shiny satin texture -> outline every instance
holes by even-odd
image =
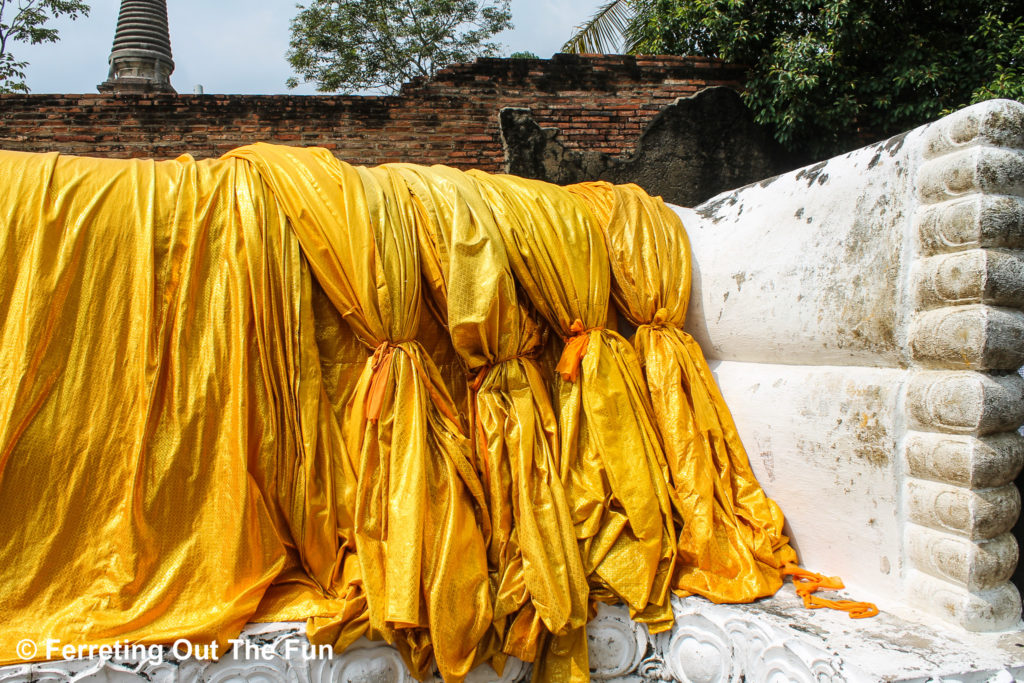
[[[543,341],[542,329],[516,293],[515,283],[501,239],[497,219],[474,180],[460,171],[442,166],[427,168],[405,164],[388,166],[403,176],[414,197],[426,207],[429,218],[422,232],[422,261],[434,263],[434,277],[427,277],[435,306],[468,370],[473,376],[469,428],[475,442],[476,466],[483,480],[490,518],[488,561],[494,593],[494,627],[500,652],[533,662],[549,633],[561,637],[571,632],[583,644],[581,630],[587,619],[587,588],[564,487],[558,472],[558,434],[555,414],[537,358]]]
[[[127,162],[1,152],[0,157],[0,479],[0,663],[15,663],[18,640],[56,638],[65,643],[168,642],[180,637],[224,645],[254,614],[270,583],[285,573],[298,573],[312,587],[325,568],[317,563],[333,544],[323,525],[292,524],[321,503],[294,473],[306,455],[304,398],[316,385],[288,387],[316,357],[307,329],[308,270],[277,203],[242,162]],[[304,567],[299,546],[308,541],[308,562]]]
[[[680,595],[698,594],[718,603],[739,603],[774,594],[782,584],[781,570],[797,558],[782,530],[784,519],[779,507],[767,497],[756,480],[730,414],[697,343],[682,330],[690,294],[691,269],[689,245],[683,226],[671,209],[634,186],[613,186],[607,183],[583,183],[567,189],[585,200],[598,218],[608,244],[613,281],[612,294],[620,312],[637,330],[633,340],[642,364],[658,429],[670,468],[672,488],[683,525],[679,533],[673,588]]]
[[[582,560],[594,600],[627,604],[634,619],[647,623],[653,633],[670,628],[673,619],[667,596],[674,563],[675,533],[666,462],[656,434],[640,368],[631,345],[616,332],[603,327],[608,318],[610,275],[604,241],[600,228],[586,204],[563,188],[510,176],[493,176],[471,171],[494,210],[513,274],[541,315],[566,342],[554,387],[559,414],[559,471],[566,488]],[[579,680],[587,678],[585,642],[582,632],[572,632],[552,642],[552,650],[561,656],[543,658],[535,668],[550,680]]]
[[[210,161],[120,161],[0,152],[0,520],[0,663],[15,663],[18,640],[59,638],[64,644],[226,642],[248,621],[306,620],[309,639],[342,650],[362,636],[394,643],[414,675],[423,679],[436,666],[446,681],[457,682],[484,660],[501,669],[507,655],[534,662],[534,681],[589,681],[586,625],[598,602],[622,602],[655,633],[672,626],[669,591],[743,603],[778,589],[783,563],[795,558],[781,531],[784,518],[756,483],[727,410],[696,343],[680,330],[689,293],[689,254],[682,226],[669,209],[637,188],[589,184],[567,188],[512,177],[396,163],[371,169],[348,166],[325,151],[256,144]],[[638,331],[632,343],[616,333],[611,299]]]
[[[349,502],[371,629],[399,647],[416,676],[424,678],[431,653],[446,680],[461,680],[477,660],[477,648],[490,624],[492,612],[483,531],[486,521],[481,482],[471,463],[470,445],[451,399],[432,360],[415,338],[422,305],[417,226],[426,219],[395,172],[385,168],[361,169],[337,162],[326,151],[255,145],[228,154],[250,162],[279,197],[319,282],[360,340],[373,351],[358,382],[344,426],[344,441],[355,475],[354,499]],[[310,634],[315,642],[321,640],[319,631]]]

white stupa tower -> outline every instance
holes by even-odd
[[[169,79],[174,67],[171,50],[167,17],[166,0],[122,0],[112,50],[109,59],[108,79],[97,87],[100,92],[155,93],[175,93]]]

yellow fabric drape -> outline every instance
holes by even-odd
[[[492,176],[471,171],[494,210],[514,275],[539,312],[568,341],[558,370],[574,380],[557,380],[560,442],[559,465],[571,508],[593,599],[626,602],[636,620],[648,623],[652,631],[666,630],[673,622],[667,595],[674,562],[675,531],[666,464],[650,414],[649,401],[633,348],[618,334],[602,327],[608,315],[610,273],[603,237],[586,204],[559,187],[509,176]],[[550,673],[552,680],[570,680],[580,672],[575,670]],[[569,647],[555,642],[556,652]],[[585,662],[583,644],[579,661]]]
[[[673,588],[682,595],[698,594],[716,602],[748,602],[774,593],[782,584],[781,568],[797,559],[783,532],[784,517],[776,504],[768,498],[754,477],[733,420],[696,341],[682,329],[690,293],[691,267],[688,241],[681,221],[660,199],[652,198],[636,186],[615,186],[605,183],[583,183],[566,189],[587,201],[602,226],[608,244],[613,277],[612,294],[621,312],[637,329],[635,340],[671,473],[671,480],[684,524],[679,532]]]
[[[0,664],[18,663],[14,645],[22,639],[101,644],[119,640],[162,644],[180,637],[223,645],[250,619],[269,584],[285,570],[302,574],[307,585],[322,580],[333,543],[300,518],[321,512],[306,474],[314,457],[307,441],[317,421],[304,393],[281,397],[298,373],[316,370],[307,315],[308,275],[278,207],[239,163],[113,161],[0,152],[0,536]]]
[[[256,144],[230,153],[253,164],[280,202],[317,277],[328,296],[367,347],[373,349],[351,402],[345,430],[347,451],[355,461],[355,539],[372,630],[398,645],[415,676],[426,676],[431,653],[446,681],[460,681],[477,661],[477,647],[490,625],[492,613],[481,515],[485,515],[482,487],[470,460],[470,444],[461,427],[455,406],[432,360],[415,339],[422,301],[416,225],[425,219],[420,206],[392,170],[354,168],[321,151]],[[315,621],[309,636],[316,642],[336,629],[329,619]]]
[[[436,276],[427,278],[438,311],[443,313],[452,339],[470,372],[474,376],[471,433],[475,441],[476,463],[484,483],[491,521],[488,555],[495,595],[494,623],[504,653],[533,662],[547,632],[562,635],[582,628],[587,618],[587,587],[566,497],[557,466],[558,443],[556,418],[547,387],[535,359],[543,341],[540,327],[520,301],[494,216],[474,181],[461,171],[440,166],[393,165],[428,211],[421,239],[424,262],[435,263]]]
[[[392,641],[416,677],[428,677],[435,664],[446,681],[459,682],[483,660],[501,668],[507,654],[534,661],[535,682],[589,681],[586,623],[598,602],[622,602],[655,633],[672,625],[669,591],[740,603],[774,592],[792,551],[782,533],[782,514],[756,483],[727,409],[696,343],[680,330],[689,294],[689,257],[684,229],[665,205],[635,189],[588,183],[568,190],[532,180],[402,164],[366,169],[343,164],[327,151],[257,144],[212,161],[118,161],[0,152],[0,564],[0,665],[18,662],[15,646],[22,639],[68,644],[218,642],[222,648],[249,620],[306,620],[310,640],[344,649],[361,636]],[[612,329],[611,297],[637,330],[634,347]],[[805,589],[834,584],[804,572]]]

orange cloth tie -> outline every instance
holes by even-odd
[[[840,577],[829,577],[806,570],[794,564],[790,563],[785,566],[781,572],[783,576],[791,576],[797,593],[802,599],[805,607],[809,609],[827,608],[847,612],[851,618],[858,619],[876,616],[879,612],[877,606],[872,603],[847,600],[832,600],[813,595],[818,589],[831,590],[839,590],[845,587]]]
[[[503,363],[515,360],[524,359],[535,359],[538,351],[536,348],[528,352],[509,357],[500,359],[492,363],[481,366],[478,370],[470,383],[470,387],[473,392],[478,392],[488,373],[495,367]]]
[[[555,369],[565,381],[575,382],[578,376],[581,362],[588,349],[589,343],[589,332],[605,328],[601,327],[585,328],[581,320],[577,318],[570,326],[571,335],[565,337],[566,345]]]
[[[379,419],[388,378],[390,376],[394,353],[400,344],[406,343],[411,340],[385,341],[378,345],[372,357],[372,376],[370,386],[365,401],[366,416],[368,421],[375,422]],[[451,411],[443,397],[439,395],[433,387],[427,374],[414,355],[409,355],[416,372],[421,377],[430,396],[437,409],[456,424],[461,425],[459,417]]]
[[[372,357],[372,375],[370,385],[365,404],[367,419],[372,422],[376,422],[379,418],[386,386],[386,381],[390,374],[393,357],[394,345],[387,341],[383,341],[375,350]]]
[[[480,367],[471,383],[470,387],[473,392],[478,392],[487,374],[495,365],[485,365]]]

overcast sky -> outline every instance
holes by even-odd
[[[267,0],[167,0],[175,70],[170,80],[179,93],[191,93],[197,84],[203,84],[206,93],[274,94],[288,92],[284,82],[292,73],[285,59],[289,38],[288,25],[296,11],[295,2]],[[107,79],[107,64],[116,25],[119,0],[92,0],[91,16],[74,21],[52,22],[60,31],[61,39],[59,43],[36,46],[15,45],[14,56],[28,61],[27,83],[33,93],[96,93],[96,85]],[[517,51],[529,51],[547,58],[559,50],[575,26],[587,20],[598,7],[600,0],[510,0],[514,29],[496,37],[507,49],[506,54]],[[305,83],[290,93],[313,94],[316,89]]]

